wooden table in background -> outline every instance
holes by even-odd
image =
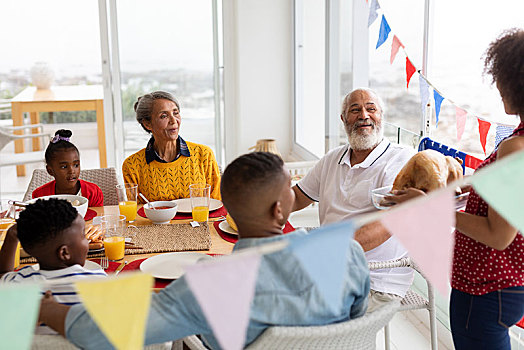
[[[29,112],[32,125],[40,122],[39,112],[75,111],[92,110],[96,111],[99,155],[101,168],[107,167],[104,115],[103,106],[103,89],[101,85],[91,85],[85,86],[75,85],[73,86],[55,86],[47,90],[37,90],[36,87],[28,87],[12,99],[11,103],[13,124],[15,126],[19,126],[23,125],[23,112]],[[20,153],[24,152],[24,147],[23,140],[15,140],[15,153]],[[18,165],[17,170],[17,176],[26,176],[25,165]],[[33,151],[40,151],[40,144],[38,139],[33,139]],[[38,129],[33,129],[32,133],[38,133]]]

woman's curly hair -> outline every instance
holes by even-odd
[[[503,98],[520,116],[524,116],[524,30],[519,28],[513,28],[503,32],[497,39],[490,44],[484,56],[484,75],[488,74],[492,76],[492,82],[496,83]]]

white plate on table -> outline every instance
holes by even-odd
[[[139,267],[142,272],[151,274],[153,277],[163,279],[176,279],[182,276],[185,272],[184,267],[196,264],[199,260],[210,260],[213,258],[206,254],[193,252],[175,252],[171,253],[166,253],[157,255],[144,260]]]
[[[222,231],[232,235],[237,235],[238,237],[238,232],[233,229],[225,219],[224,221],[220,222],[219,227]]]
[[[178,207],[177,211],[183,213],[192,213],[191,200],[190,198],[185,198],[181,199],[173,200],[173,202],[177,203]],[[212,211],[216,210],[222,207],[223,203],[219,200],[215,199],[210,199],[210,201],[209,210]]]
[[[85,260],[84,268],[85,268],[88,270],[95,270],[102,269],[100,265],[95,262],[89,260]],[[38,263],[31,266],[36,270],[39,270],[40,268]]]

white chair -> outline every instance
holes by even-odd
[[[66,339],[59,335],[34,335],[32,343],[31,350],[77,350],[79,349]],[[144,350],[170,350],[173,348],[172,342],[165,343],[157,344],[146,346],[145,345]]]
[[[433,287],[414,262],[408,256],[402,259],[379,262],[370,262],[368,265],[370,270],[374,270],[387,268],[406,267],[410,267],[421,274],[425,279],[427,286],[428,300],[410,289],[402,300],[398,311],[403,311],[419,309],[427,309],[429,313],[431,350],[437,350],[438,346],[436,317],[435,296]],[[386,324],[384,329],[385,341],[385,350],[390,350],[390,335],[389,324]]]
[[[91,169],[81,170],[79,178],[83,180],[95,183],[100,187],[104,196],[104,205],[118,205],[118,199],[116,191],[116,186],[118,183],[115,168],[103,168],[101,169]],[[40,186],[53,180],[54,178],[48,174],[45,169],[35,169],[23,199],[25,201],[32,199],[32,192]]]
[[[268,328],[252,343],[246,348],[247,350],[276,349],[282,350],[291,349],[340,349],[349,350],[353,349],[357,350],[376,349],[376,333],[387,324],[399,308],[399,302],[392,302],[383,306],[371,313],[366,314],[362,317],[344,322],[320,326],[288,327],[277,326]],[[184,343],[192,350],[204,350],[206,348],[196,336],[184,337]]]
[[[31,125],[27,125],[14,127],[12,126],[4,126],[0,127],[0,151],[8,144],[16,140],[23,140],[29,138],[44,138],[44,144],[50,140],[50,134],[43,133],[43,128],[42,124],[35,124]],[[0,158],[0,167],[4,166],[21,165],[32,163],[43,162],[44,160],[44,151],[30,151],[32,152],[16,153],[7,155],[3,153]],[[14,133],[15,131],[24,130],[28,130],[38,128],[39,132],[35,134],[29,133],[19,135]]]

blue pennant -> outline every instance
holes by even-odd
[[[391,30],[386,20],[384,15],[382,15],[382,19],[381,24],[378,41],[377,42],[376,49],[377,49],[386,41]]]
[[[436,114],[436,127],[438,127],[439,115],[441,107],[441,104],[444,99],[435,89],[434,91],[435,108]]]

